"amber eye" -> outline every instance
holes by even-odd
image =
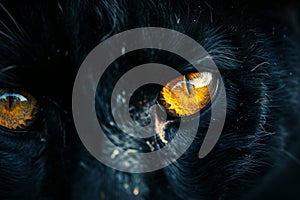
[[[4,89],[0,90],[0,126],[10,129],[14,130],[27,128],[33,121],[35,117],[37,110],[37,101],[30,95],[24,92],[19,91],[10,89]]]
[[[160,95],[160,99],[163,104],[169,113],[174,116],[179,117],[189,116],[194,114],[198,112],[207,106],[211,100],[211,96],[216,90],[217,85],[212,74],[213,73],[205,72],[200,73],[190,73],[184,76],[176,78],[171,81],[161,90]],[[212,93],[210,96],[210,92]]]

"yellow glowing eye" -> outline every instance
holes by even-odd
[[[216,82],[213,77],[212,73],[206,72],[200,73],[190,73],[184,76],[176,78],[171,81],[161,90],[160,99],[166,108],[169,113],[175,116],[180,117],[189,116],[194,114],[198,112],[208,105],[211,100],[210,93],[214,92],[216,88]]]
[[[0,126],[10,129],[14,130],[27,128],[32,122],[34,118],[37,111],[37,101],[30,95],[24,92],[22,92],[15,90],[7,89],[3,89],[5,90],[0,90]]]

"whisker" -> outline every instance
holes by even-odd
[[[4,27],[10,34],[10,35],[16,39],[17,39],[16,35],[12,32],[6,24],[1,20],[0,21],[0,22]]]
[[[299,165],[300,165],[300,160],[295,156],[293,154],[286,150],[282,150],[282,152],[294,161]]]
[[[23,30],[19,25],[10,12],[5,8],[1,2],[0,1],[0,6],[10,18],[17,28],[22,35],[24,35],[24,31]]]
[[[57,2],[58,4],[58,6],[61,12],[63,13],[64,11],[59,1]]]
[[[9,35],[8,35],[2,31],[0,31],[0,35],[2,35],[13,41],[15,39]]]
[[[1,68],[0,71],[2,73],[9,71],[16,68],[16,66],[6,66],[8,67]]]

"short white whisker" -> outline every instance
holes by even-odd
[[[299,159],[291,153],[290,152],[286,150],[283,150],[281,151],[291,159],[297,163],[299,166],[300,164],[300,159]]]
[[[9,11],[5,8],[1,2],[0,1],[0,6],[9,17],[15,25],[16,27],[22,35],[25,35],[25,33],[22,28],[15,19]]]

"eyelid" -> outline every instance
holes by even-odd
[[[220,73],[219,72],[219,70],[215,67],[211,67],[209,66],[210,64],[214,66],[212,61],[212,57],[209,56],[205,57],[206,58],[196,60],[195,62],[197,62],[197,65],[201,65],[201,68],[195,68],[192,63],[184,64],[183,64],[176,68],[176,70],[182,73],[182,74],[186,74],[196,72],[200,72],[200,73],[204,72],[208,72],[214,74]]]

